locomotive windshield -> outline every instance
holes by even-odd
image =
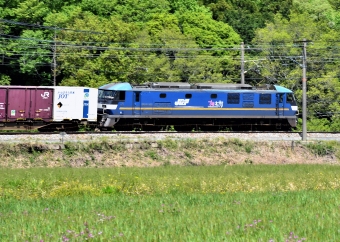
[[[107,90],[99,90],[98,95],[99,98],[104,99],[114,100],[117,95],[117,91]]]
[[[287,103],[291,104],[291,106],[297,106],[296,100],[293,93],[287,93]]]
[[[105,90],[99,89],[98,94],[98,98],[107,101],[121,101],[125,100],[125,91],[107,90]]]

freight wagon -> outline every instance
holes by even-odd
[[[15,130],[21,129],[25,130],[38,128],[39,131],[72,130],[77,130],[80,125],[96,126],[97,120],[97,111],[98,89],[93,88],[81,87],[51,86],[0,86],[0,129]]]
[[[224,84],[200,83],[192,85],[188,83],[150,83],[139,86],[132,86],[128,83],[114,83],[100,87],[98,97],[98,113],[99,129],[129,130],[133,129],[148,130],[166,129],[170,127],[179,130],[289,130],[296,126],[298,108],[292,91],[283,87],[275,85],[268,85],[258,88],[245,84]]]

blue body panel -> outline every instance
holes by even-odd
[[[134,92],[127,90],[125,102],[119,102],[116,110],[112,110],[110,114],[123,115],[168,115],[181,116],[185,117],[189,115],[195,115],[222,116],[226,115],[239,116],[263,116],[270,115],[275,116],[277,111],[276,98],[276,93],[271,93],[271,104],[259,104],[259,93],[251,93],[243,92],[240,96],[240,100],[239,104],[227,104],[227,93],[214,91],[186,92],[193,95],[190,99],[184,97],[183,92],[175,91],[167,91],[167,95],[166,98],[159,98],[160,94],[165,92],[159,91],[142,91],[140,94],[140,102],[137,104],[133,102],[133,96]],[[286,115],[295,115],[295,112],[291,112],[289,104],[285,104],[283,110]],[[211,94],[217,94],[217,98],[211,98]],[[232,93],[230,90],[228,93]]]

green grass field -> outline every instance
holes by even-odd
[[[139,241],[337,241],[340,236],[339,222],[340,204],[340,166],[324,165],[241,165],[233,166],[178,167],[174,166],[151,168],[68,168],[0,169],[0,241]]]

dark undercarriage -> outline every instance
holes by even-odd
[[[133,119],[131,118],[127,119],[121,118],[114,126],[111,130],[123,131],[139,130],[144,131],[161,131],[159,130],[168,131],[291,131],[291,126],[286,119],[214,119],[196,119],[184,118],[172,119],[168,118],[156,119],[139,118]],[[110,130],[109,128],[102,130]]]

